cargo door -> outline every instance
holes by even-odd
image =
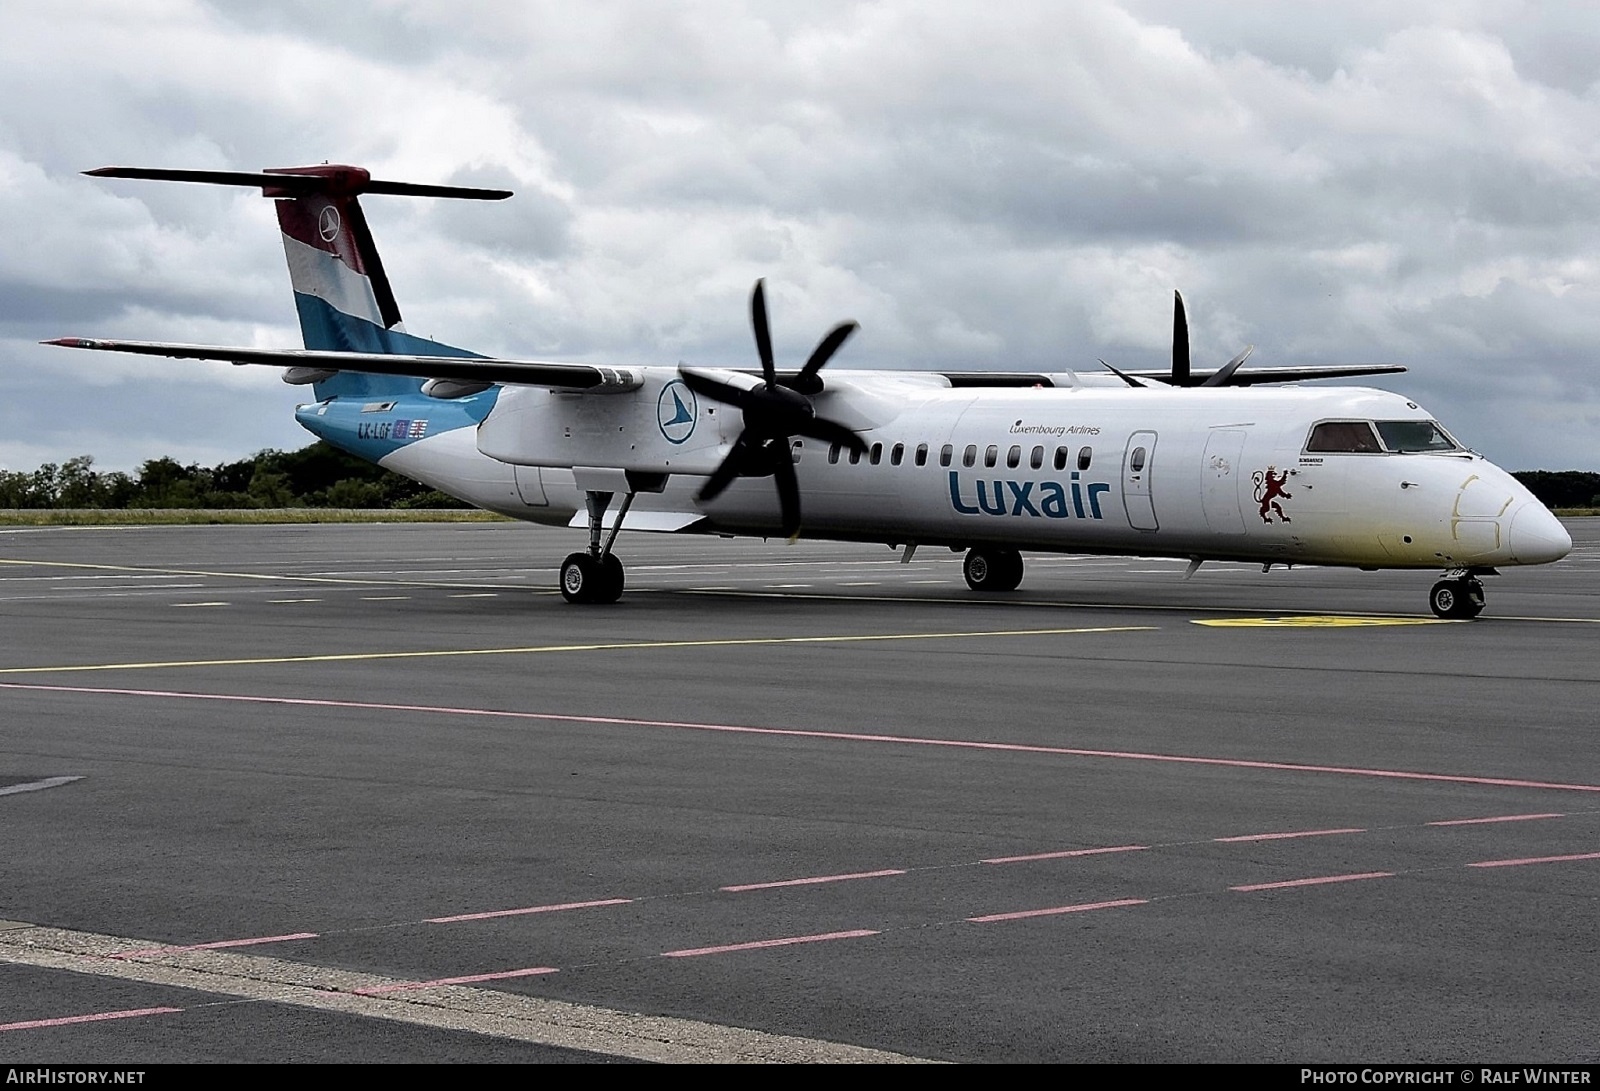
[[[1242,460],[1247,433],[1241,429],[1215,429],[1209,435],[1204,452],[1201,472],[1203,512],[1209,529],[1220,534],[1244,534],[1245,528],[1239,497]]]

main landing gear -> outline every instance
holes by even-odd
[[[1482,583],[1470,572],[1447,572],[1445,578],[1436,583],[1430,591],[1429,604],[1432,611],[1438,617],[1448,619],[1470,619],[1476,617],[1485,607],[1485,596]]]
[[[1024,561],[1016,550],[986,547],[975,547],[968,551],[963,563],[963,574],[968,585],[972,590],[1002,592],[1014,590],[1020,585],[1024,571]]]
[[[623,564],[612,554],[611,549],[635,494],[631,492],[626,494],[610,532],[602,541],[602,519],[614,493],[591,491],[585,493],[590,541],[588,551],[570,554],[561,564],[559,584],[562,595],[571,604],[610,604],[619,600],[624,588],[625,578]]]

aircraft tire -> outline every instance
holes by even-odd
[[[999,592],[1014,590],[1020,583],[1023,575],[1024,565],[1020,554],[1014,550],[974,548],[967,552],[963,565],[963,575],[969,587],[974,591]]]
[[[581,604],[596,601],[595,596],[603,577],[595,560],[586,553],[573,553],[566,557],[560,568],[559,585],[562,594],[568,603]]]
[[[1430,608],[1437,617],[1448,619],[1470,619],[1475,617],[1484,609],[1485,599],[1481,582],[1470,579],[1442,580],[1435,584],[1430,592],[1429,601]]]
[[[607,553],[600,560],[592,602],[606,604],[614,603],[619,600],[624,590],[625,580],[624,567],[614,554]]]

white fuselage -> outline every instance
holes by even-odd
[[[1318,422],[1428,422],[1429,414],[1400,395],[1366,388],[952,388],[915,375],[838,372],[815,400],[818,415],[848,424],[870,447],[863,457],[808,438],[793,445],[806,537],[1045,551],[1094,552],[1390,568],[1474,568],[1548,562],[1565,554],[1571,543],[1558,522],[1518,481],[1480,456],[1460,448],[1416,453],[1308,450],[1308,438]],[[669,369],[645,369],[645,383],[626,395],[579,395],[509,387],[481,426],[432,435],[386,455],[383,464],[478,505],[532,521],[568,525],[602,473],[670,474],[660,492],[640,492],[624,526],[767,536],[776,533],[779,510],[771,478],[742,478],[710,504],[697,505],[693,494],[731,446],[743,426],[738,411],[692,399]]]

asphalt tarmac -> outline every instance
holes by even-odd
[[[965,590],[957,554],[923,550],[907,565],[884,547],[623,536],[629,591],[617,606],[571,607],[554,592],[555,567],[581,535],[512,524],[0,529],[0,1063],[243,1061],[997,1061],[1590,1062],[1600,1056],[1600,520],[1578,521],[1569,559],[1488,580],[1488,610],[1475,622],[1437,622],[1425,609],[1434,575],[1208,565],[1186,582],[1182,562],[1032,555],[1021,590],[984,597]]]

